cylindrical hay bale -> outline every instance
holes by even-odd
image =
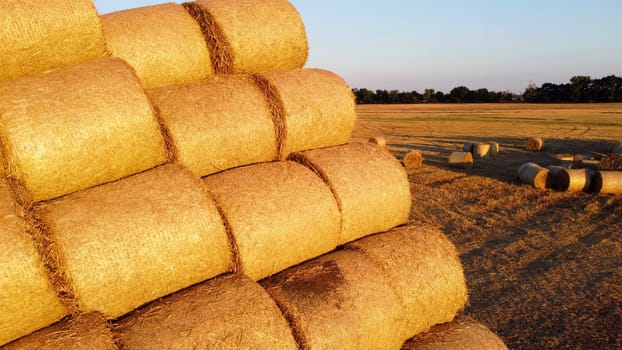
[[[375,235],[349,244],[346,248],[363,252],[382,268],[405,310],[402,317],[405,328],[402,329],[405,340],[430,329],[433,325],[451,321],[459,311],[464,308],[467,300],[467,289],[463,269],[454,245],[438,230],[424,227],[407,226],[384,233]]]
[[[593,170],[589,169],[573,169],[561,168],[558,172],[556,168],[553,176],[549,166],[549,175],[555,188],[562,191],[575,192],[586,191],[590,189]]]
[[[475,143],[471,142],[465,142],[463,146],[463,152],[466,152],[473,153],[474,147],[475,147]]]
[[[181,5],[173,3],[131,9],[107,14],[101,17],[107,45],[113,56],[123,59],[129,63],[135,70],[144,87],[148,89],[163,86],[198,81],[214,75],[210,58],[201,30],[198,24]]]
[[[32,198],[19,198],[24,202],[50,199],[137,173],[163,163],[167,160],[167,152],[158,121],[142,88],[131,68],[121,60],[109,58],[90,62],[36,76],[24,78],[0,85],[0,140],[5,149],[8,175],[31,192]]]
[[[302,67],[306,62],[308,54],[308,45],[304,25],[300,16],[292,4],[285,0],[243,1],[219,0],[199,0],[191,3],[184,3],[185,7],[197,20],[201,26],[217,73],[222,74],[253,72],[259,72],[271,70],[288,70]]]
[[[474,158],[483,158],[489,155],[491,145],[486,143],[476,143],[473,148],[473,154]]]
[[[469,152],[452,152],[448,158],[448,162],[449,166],[457,168],[468,169],[472,167],[473,163],[473,155]]]
[[[467,316],[459,316],[452,322],[434,326],[429,332],[418,335],[408,341],[402,346],[402,350],[507,350],[508,348],[502,339],[483,324]]]
[[[372,137],[367,141],[373,144],[380,145],[378,146],[385,147],[386,145],[386,140],[384,137],[384,136],[379,135],[377,136]]]
[[[280,151],[282,159],[286,158],[290,153],[303,150],[320,148],[343,144],[349,141],[354,125],[356,117],[354,98],[351,90],[341,78],[330,72],[318,69],[298,69],[300,70],[271,72],[260,75],[266,82],[266,87],[274,91],[280,106],[275,112],[278,120],[282,122],[285,127],[282,146]]]
[[[330,187],[336,199],[342,214],[342,230],[339,243],[343,244],[370,234],[387,230],[407,222],[411,206],[411,198],[410,187],[405,170],[397,160],[387,151],[379,146],[368,143],[352,143],[346,145],[308,151],[293,154],[291,159],[300,163],[315,171]]]
[[[543,139],[541,138],[529,138],[526,142],[526,150],[531,151],[538,151],[542,150],[543,146]]]
[[[227,169],[248,164],[274,160],[277,156],[277,138],[271,113],[267,106],[261,90],[256,86],[252,77],[243,75],[222,76],[196,83],[159,88],[148,93],[167,129],[176,150],[177,161],[199,175],[204,176]]]
[[[405,155],[402,160],[405,167],[408,169],[420,168],[422,166],[423,162],[423,157],[420,151],[416,150],[412,150]]]
[[[53,325],[31,334],[1,348],[3,350],[56,350],[60,349],[67,350],[118,350],[115,344],[114,337],[109,324],[101,314],[95,313],[78,315],[71,319],[66,319]]]
[[[401,326],[404,322],[402,308],[380,269],[369,259],[355,251],[337,251],[284,271],[260,282],[272,296],[292,325],[294,335],[302,349],[398,349],[405,339],[400,332]]]
[[[594,174],[593,179],[593,190],[598,193],[611,194],[622,194],[622,171],[599,171]]]
[[[548,169],[542,167],[537,164],[533,163],[527,163],[522,165],[519,169],[518,175],[521,182],[525,184],[529,184],[537,188],[543,189],[550,186],[551,182]]]
[[[106,49],[100,21],[92,0],[48,0],[43,5],[40,1],[28,0],[5,0],[0,2],[0,58],[1,65],[0,74],[0,81],[17,78],[22,76],[38,74],[49,70],[63,67],[94,59],[101,58],[106,55]]]
[[[8,187],[4,179],[0,179],[0,307],[0,345],[4,344],[55,322],[62,318],[66,312],[46,276],[46,272],[30,237],[27,232],[26,224],[16,214],[15,204],[10,195]]]
[[[329,188],[315,174],[304,167],[293,162],[275,162],[258,164],[227,171],[204,178],[204,182],[215,197],[229,226],[239,257],[239,269],[254,280],[258,280],[304,261],[333,250],[338,244],[341,217],[336,203]]]
[[[67,279],[74,289],[79,307],[86,312],[99,311],[109,318],[116,318],[145,303],[232,269],[232,261],[228,237],[217,207],[191,172],[177,165],[166,165],[116,182],[96,187],[46,203],[37,209],[36,213],[48,235],[52,237],[58,249],[57,254],[64,258]]]
[[[495,155],[499,153],[500,151],[500,147],[498,142],[491,142],[489,143],[490,147],[489,154],[491,155]]]
[[[263,288],[249,278],[242,275],[230,275],[215,278],[196,286],[183,290],[151,304],[119,321],[116,329],[120,345],[125,349],[141,349],[145,350],[176,349],[297,349],[297,345],[288,324],[275,303]]]

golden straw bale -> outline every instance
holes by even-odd
[[[463,269],[454,245],[437,229],[410,225],[365,238],[347,245],[345,249],[352,249],[363,252],[382,268],[404,308],[403,318],[405,326],[403,330],[404,340],[430,329],[433,325],[451,321],[467,302],[467,289]]]
[[[55,322],[62,318],[66,313],[47,277],[44,266],[38,256],[34,245],[27,231],[26,223],[16,215],[16,208],[5,180],[0,179],[0,311],[0,345],[16,339]]]
[[[341,218],[337,204],[328,187],[314,173],[302,166],[293,162],[275,162],[258,164],[230,170],[204,178],[204,182],[214,196],[228,224],[239,255],[240,270],[253,279],[258,280],[306,260],[310,259],[334,249],[338,245]]]
[[[531,185],[537,188],[543,189],[551,186],[552,179],[549,175],[549,170],[538,165],[534,163],[525,163],[520,167],[518,172],[518,176],[522,183]]]
[[[489,143],[490,147],[489,154],[491,155],[495,155],[499,153],[500,151],[500,147],[498,142],[491,142]]]
[[[405,339],[399,332],[404,322],[402,308],[380,269],[369,259],[356,251],[336,251],[287,270],[260,282],[272,296],[290,322],[295,336],[302,349],[398,349]]]
[[[301,67],[305,64],[308,54],[308,45],[304,25],[300,16],[294,6],[286,0],[265,0],[261,1],[227,0],[200,0],[183,4],[202,26],[206,42],[211,53],[215,71],[220,74],[225,74],[251,72],[260,72],[270,70],[287,70]]]
[[[475,147],[475,143],[471,142],[465,142],[463,146],[463,152],[466,152],[473,153],[474,147]]]
[[[473,163],[473,157],[471,152],[460,152],[456,151],[452,152],[448,158],[448,162],[449,166],[457,168],[468,169],[472,167]]]
[[[293,154],[291,159],[297,161],[315,171],[330,187],[339,205],[342,215],[342,230],[339,243],[343,244],[373,233],[384,231],[407,222],[411,206],[411,198],[410,187],[405,170],[397,160],[387,151],[383,148],[370,143],[352,143],[346,145],[308,151]]]
[[[622,171],[597,171],[593,177],[593,190],[598,193],[617,194],[622,194]]]
[[[0,85],[0,140],[4,147],[7,175],[31,192],[33,198],[20,198],[21,202],[47,200],[127,176],[164,163],[167,159],[167,152],[158,121],[142,88],[131,68],[121,60],[111,58],[89,62],[36,76],[24,78]]]
[[[491,147],[491,145],[487,143],[476,143],[473,147],[473,154],[474,158],[483,158],[489,155]]]
[[[135,70],[144,87],[148,89],[163,86],[198,81],[214,75],[208,51],[200,28],[198,24],[181,5],[173,3],[162,4],[132,9],[107,14],[101,17],[107,44],[113,56],[123,59],[129,63]]]
[[[107,321],[101,314],[95,313],[78,315],[70,319],[66,319],[39,331],[33,333],[1,348],[3,350],[56,350],[60,349],[67,350],[117,350],[111,328]]]
[[[189,170],[176,165],[166,165],[122,180],[86,190],[44,204],[36,209],[36,214],[43,226],[46,234],[53,238],[58,248],[56,254],[64,258],[67,280],[74,288],[79,307],[86,312],[99,311],[109,318],[116,318],[147,302],[233,269],[228,237],[218,210],[200,183]]]
[[[291,71],[276,71],[262,74],[261,77],[276,90],[276,96],[282,104],[282,109],[276,119],[281,121],[285,126],[282,146],[280,151],[282,160],[293,152],[343,144],[349,141],[355,122],[356,117],[354,99],[351,89],[340,77],[328,71],[317,69],[300,69]]]
[[[385,136],[377,135],[379,136],[375,136],[369,139],[368,142],[379,145],[379,146],[384,147],[386,146],[386,139],[383,137]]]
[[[549,175],[555,188],[562,191],[575,192],[586,191],[590,189],[591,185],[591,181],[594,171],[588,168],[580,169],[572,169],[564,168],[551,170],[549,166]]]
[[[467,316],[458,316],[454,321],[434,326],[429,332],[418,335],[408,341],[402,346],[402,350],[507,350],[508,348],[502,339],[483,324]]]
[[[423,162],[423,157],[420,151],[416,150],[412,150],[405,155],[402,160],[405,167],[408,169],[420,168],[422,166]]]
[[[201,176],[207,175],[227,169],[248,164],[273,160],[277,157],[277,144],[275,126],[261,90],[256,86],[252,77],[243,75],[222,76],[196,83],[159,88],[148,92],[153,103],[168,130],[176,151],[177,160]]]
[[[0,81],[17,78],[23,76],[39,74],[49,70],[63,67],[106,56],[106,49],[100,19],[94,6],[92,0],[49,0],[44,3],[33,0],[1,0],[0,5]]]
[[[543,139],[541,138],[529,138],[526,142],[526,150],[531,151],[538,151],[542,150],[543,146]]]
[[[243,275],[228,275],[216,278],[173,294],[151,304],[119,321],[116,329],[120,345],[125,349],[157,350],[164,349],[297,349],[297,345],[287,322],[275,303],[260,285]]]

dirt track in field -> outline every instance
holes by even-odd
[[[515,177],[518,167],[529,160],[544,166],[563,164],[557,157],[562,154],[587,154],[595,156],[608,152],[614,141],[622,141],[622,104],[597,105],[538,105],[506,104],[440,105],[369,105],[356,107],[359,117],[353,140],[365,141],[371,136],[382,135],[387,139],[388,148],[399,158],[410,149],[419,149],[424,155],[424,167],[409,172],[413,198],[410,220],[439,227],[454,242],[461,256],[469,289],[469,304],[464,313],[485,324],[502,337],[511,349],[622,349],[622,195],[600,195],[592,193],[566,193],[549,189],[541,190],[520,184]],[[460,150],[465,142],[482,142],[499,141],[501,151],[498,155],[476,160],[471,170],[450,169],[445,162],[451,151]],[[531,136],[544,137],[544,151],[535,153],[524,150],[525,140]]]

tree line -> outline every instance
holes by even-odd
[[[482,88],[473,91],[465,86],[454,87],[449,93],[426,88],[422,94],[416,91],[407,92],[395,90],[377,90],[373,91],[365,88],[356,88],[352,90],[358,104],[401,104],[424,103],[492,103],[515,102],[540,103],[579,103],[602,102],[622,102],[622,78],[614,75],[610,75],[599,79],[593,79],[589,76],[573,76],[568,83],[559,84],[545,83],[538,87],[534,84],[529,84],[522,95],[514,94],[508,91],[498,92]]]

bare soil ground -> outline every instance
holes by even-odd
[[[516,176],[518,167],[525,162],[535,162],[543,166],[563,164],[557,157],[561,154],[606,154],[613,143],[622,141],[622,104],[553,105],[505,104],[475,104],[471,105],[419,104],[415,105],[365,105],[357,107],[359,120],[352,139],[362,141],[377,135],[385,136],[389,149],[399,158],[411,149],[419,149],[424,155],[424,167],[409,172],[413,198],[411,221],[437,226],[454,242],[461,256],[469,289],[470,301],[464,313],[485,324],[502,337],[511,349],[622,349],[622,195],[602,195],[591,193],[566,193],[550,189],[542,190],[518,183]],[[464,142],[499,141],[501,151],[498,155],[476,160],[471,170],[450,169],[445,161],[451,151],[461,150]],[[542,152],[529,152],[524,149],[525,141],[532,136],[545,138]]]

